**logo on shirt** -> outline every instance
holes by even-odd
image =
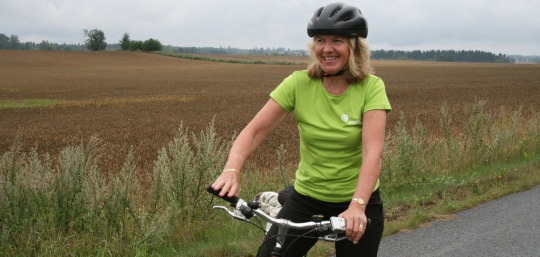
[[[341,120],[345,122],[346,124],[351,125],[356,125],[360,124],[360,120],[349,120],[349,116],[347,114],[343,114],[341,117]]]

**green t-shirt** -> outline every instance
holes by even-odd
[[[295,190],[304,195],[326,202],[342,202],[349,201],[354,193],[358,180],[362,159],[362,129],[363,114],[368,111],[377,109],[390,111],[391,107],[387,97],[383,81],[372,74],[359,83],[351,84],[345,92],[338,96],[328,93],[324,87],[321,79],[313,79],[308,76],[307,71],[296,71],[284,80],[273,92],[269,95],[288,112],[294,111],[298,127],[300,139],[300,162],[296,171]],[[379,185],[378,181],[375,190]]]

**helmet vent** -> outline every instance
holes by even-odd
[[[342,10],[342,8],[335,8],[337,9],[333,10],[329,17],[334,17],[338,12]]]
[[[319,18],[320,17],[323,10],[323,7],[319,8],[319,9],[316,13],[316,17]]]
[[[356,16],[353,10],[350,10],[342,14],[339,18],[340,21],[348,21],[354,19]]]

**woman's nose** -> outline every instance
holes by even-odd
[[[331,44],[326,44],[324,45],[323,46],[323,51],[325,52],[329,52],[334,50],[333,46],[329,45]]]

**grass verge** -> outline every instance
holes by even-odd
[[[22,100],[0,100],[0,109],[10,109],[29,108],[46,107],[59,104],[62,102],[60,100],[50,99],[24,99]]]
[[[438,183],[415,183],[394,187],[386,185],[382,191],[382,196],[385,202],[387,220],[385,226],[385,236],[429,225],[432,221],[453,219],[455,213],[501,197],[510,194],[526,190],[540,184],[540,155],[536,155],[509,162],[477,167],[462,171],[450,176],[441,176]]]

